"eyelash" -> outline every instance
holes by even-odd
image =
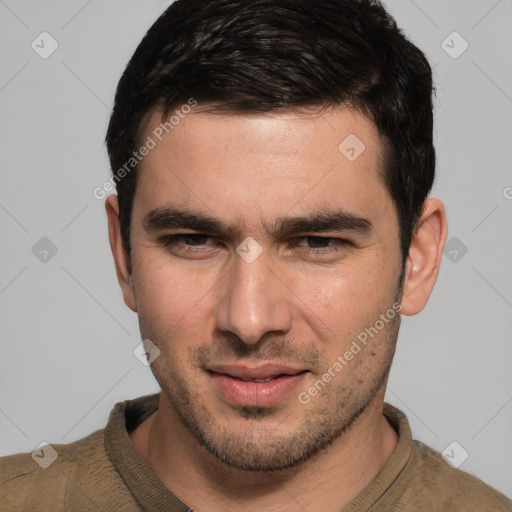
[[[328,241],[332,241],[336,242],[335,245],[331,245],[324,247],[311,247],[294,245],[294,247],[301,247],[301,250],[313,255],[324,255],[339,251],[342,248],[352,245],[348,240],[330,237],[310,236],[303,236],[301,237],[297,237],[291,241],[294,242],[304,240]],[[196,253],[207,252],[202,248],[199,247],[205,244],[198,244],[198,246],[188,245],[180,241],[180,239],[187,238],[197,239],[198,238],[215,238],[208,235],[196,233],[184,233],[180,234],[172,235],[163,238],[164,247],[169,247],[180,242],[181,248],[182,251]]]
[[[322,243],[328,241],[335,241],[334,245],[330,245],[325,247],[315,247],[299,246],[306,250],[311,254],[327,254],[338,251],[347,246],[351,245],[349,241],[342,239],[330,237],[310,236],[305,236],[303,237],[298,237],[293,241],[300,240],[309,240],[313,239],[319,241]]]

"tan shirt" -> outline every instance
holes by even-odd
[[[0,458],[0,511],[52,511],[108,512],[155,511],[189,512],[190,508],[168,490],[133,446],[127,434],[158,408],[159,393],[116,404],[111,413],[106,427],[78,441],[68,444],[55,444],[37,451],[33,454],[18,454]],[[439,453],[412,439],[410,427],[404,413],[385,403],[384,414],[399,435],[399,442],[391,458],[374,482],[349,505],[339,512],[388,512],[392,511],[411,512],[441,511],[472,512],[512,512],[512,501],[471,475],[450,466]]]

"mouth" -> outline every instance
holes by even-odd
[[[283,376],[287,374],[280,374],[282,375],[273,376],[265,378],[259,379],[243,379],[236,377],[231,377],[244,382],[257,382],[255,383],[270,382],[268,381],[274,380]]]
[[[232,365],[213,365],[205,369],[212,380],[213,386],[223,399],[234,405],[249,407],[268,407],[275,406],[294,390],[304,378],[308,370],[277,364],[266,364],[258,366]]]

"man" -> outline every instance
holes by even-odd
[[[432,76],[426,57],[404,37],[379,2],[364,0],[178,0],[159,18],[142,41],[121,78],[106,139],[117,193],[106,198],[110,243],[125,304],[138,314],[142,339],[162,393],[116,404],[106,428],[70,445],[52,445],[57,459],[44,470],[27,453],[3,458],[0,487],[6,510],[305,511],[511,511],[512,502],[474,477],[451,467],[437,452],[412,439],[406,416],[383,401],[402,314],[415,316],[426,304],[438,275],[447,229],[444,207],[438,199],[428,197],[434,177],[435,155],[432,143]]]

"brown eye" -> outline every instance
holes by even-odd
[[[178,257],[197,259],[203,259],[213,256],[218,253],[221,246],[220,242],[215,238],[205,234],[189,233],[184,233],[180,234],[176,234],[163,237],[161,241],[163,247],[172,254]]]
[[[314,236],[306,236],[308,237],[303,237],[297,240],[305,241],[307,244],[299,243],[295,244],[302,247],[309,247],[313,249],[320,249],[324,248],[335,247],[339,245],[346,245],[350,243],[346,240],[335,238],[322,237]]]
[[[175,235],[171,237],[172,241],[177,241],[187,245],[195,246],[199,245],[203,245],[207,242],[210,237],[208,235],[198,234],[182,234],[180,235]]]
[[[319,237],[307,237],[307,240],[311,248],[322,248],[330,246],[330,242],[334,239]]]

